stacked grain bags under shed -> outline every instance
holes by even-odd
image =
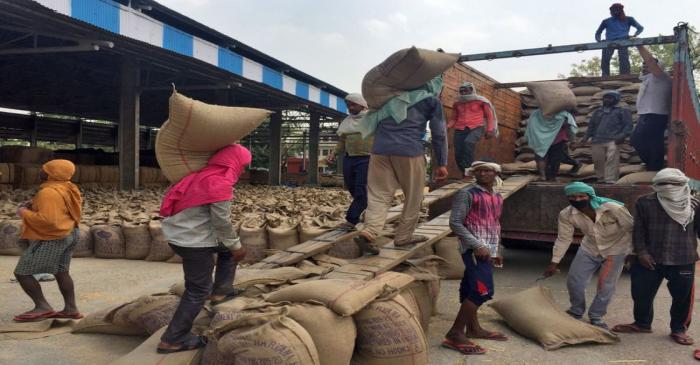
[[[284,249],[293,244],[307,241],[334,228],[344,220],[345,211],[351,200],[349,195],[344,189],[307,187],[294,188],[267,186],[255,186],[242,184],[237,186],[232,211],[232,222],[237,226],[239,235],[248,252],[245,263],[253,263],[262,259],[274,249]],[[176,262],[178,257],[173,255],[161,233],[159,210],[166,189],[163,185],[132,191],[121,191],[113,187],[84,187],[80,187],[83,198],[83,214],[80,229],[81,239],[74,253],[75,257],[95,256],[99,258],[121,258]],[[20,221],[15,212],[20,203],[31,199],[37,190],[23,190],[17,189],[0,191],[0,229],[19,233]],[[10,234],[0,236],[0,254],[19,255],[24,248]],[[12,229],[8,226],[17,227],[16,231]]]
[[[574,141],[569,141],[569,151],[571,157],[585,164],[575,178],[587,180],[594,178],[590,142],[583,142],[584,135],[588,129],[588,123],[595,110],[602,106],[602,96],[606,90],[616,90],[620,92],[622,97],[618,105],[631,111],[635,126],[638,119],[636,104],[637,93],[641,84],[637,82],[625,81],[604,81],[582,82],[569,81],[569,87],[576,98],[576,105],[571,112],[574,117],[579,128]],[[528,119],[533,112],[540,107],[538,100],[528,88],[520,92],[522,107],[522,119],[517,134],[515,153],[515,162],[502,165],[506,174],[537,172],[534,151],[528,146],[525,135]],[[626,175],[643,171],[641,160],[634,149],[630,144],[628,139],[620,146],[621,152],[621,163],[620,176]],[[563,164],[559,174],[566,174],[571,166]]]

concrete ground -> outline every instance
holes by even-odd
[[[614,345],[583,345],[567,347],[553,351],[545,351],[539,344],[518,335],[509,329],[490,308],[485,306],[481,311],[482,322],[488,328],[502,331],[511,337],[509,342],[477,341],[490,351],[485,355],[468,357],[439,346],[444,334],[451,325],[459,305],[457,295],[459,281],[443,281],[439,305],[440,315],[433,317],[429,334],[431,364],[459,365],[464,364],[624,364],[693,364],[692,352],[696,346],[680,346],[670,341],[668,333],[670,297],[665,287],[660,288],[656,303],[656,319],[653,334],[639,335],[621,335],[622,342]],[[72,269],[76,285],[80,309],[85,312],[95,311],[142,295],[165,290],[181,277],[181,265],[140,261],[89,259],[74,259]],[[91,334],[64,334],[47,338],[23,341],[0,341],[0,364],[66,365],[71,364],[107,364],[132,350],[142,342],[144,338]],[[505,250],[506,266],[496,272],[496,298],[531,287],[549,261],[550,250],[529,248]],[[17,284],[8,282],[18,258],[0,256],[0,323],[10,322],[13,315],[29,309],[30,303]],[[623,274],[606,320],[611,324],[631,321],[632,302],[629,292],[629,276]],[[565,282],[566,269],[571,259],[570,254],[562,267],[563,274],[548,279],[543,284],[551,289],[557,301],[563,306],[568,303]],[[44,283],[47,298],[60,310],[61,298],[55,283]],[[695,326],[691,326],[689,333],[700,340],[700,333]],[[593,283],[589,290],[595,291]]]

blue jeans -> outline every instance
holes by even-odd
[[[346,188],[354,199],[346,212],[346,220],[353,224],[359,223],[361,214],[367,207],[367,178],[370,156],[344,156],[343,167],[344,183]]]
[[[630,65],[628,48],[624,47],[619,47],[621,48],[616,48],[618,52],[619,66],[619,75],[626,75],[631,73],[631,69]],[[602,51],[601,68],[602,72],[602,76],[610,76],[610,62],[612,58],[615,48],[604,48]]]

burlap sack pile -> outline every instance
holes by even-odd
[[[555,110],[564,106],[570,111],[576,120],[579,130],[574,140],[569,142],[569,154],[575,159],[586,164],[574,178],[585,179],[594,178],[590,142],[583,143],[583,138],[587,130],[589,121],[595,110],[602,106],[602,95],[607,90],[617,90],[623,95],[618,105],[631,111],[634,125],[638,120],[636,105],[637,94],[641,84],[627,81],[601,81],[584,83],[569,82],[567,85],[574,98],[561,96],[566,93],[560,91],[552,92],[555,96],[546,101],[550,110]],[[503,169],[506,174],[532,173],[537,171],[534,151],[528,146],[525,133],[529,116],[542,105],[543,99],[536,97],[537,86],[542,86],[546,83],[530,83],[527,89],[521,91],[522,119],[515,144],[515,162],[503,164]],[[621,151],[621,164],[620,177],[642,171],[641,161],[628,139],[624,144],[620,145]],[[562,164],[560,174],[567,175],[572,166]],[[635,183],[639,183],[638,179],[632,179]],[[565,82],[557,82],[561,85]]]

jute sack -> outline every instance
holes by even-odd
[[[27,247],[27,241],[20,239],[21,226],[22,222],[18,220],[10,220],[6,221],[0,221],[0,255],[20,256]]]
[[[568,82],[564,81],[546,81],[544,82],[529,82],[525,84],[528,89],[530,89],[537,99],[544,117],[549,118],[562,111],[567,110],[572,110],[576,108],[576,98],[574,94],[568,86]]]
[[[242,263],[255,263],[265,258],[268,247],[267,231],[264,226],[265,222],[262,220],[245,220],[241,225],[238,233],[242,244],[246,249],[246,255]]]
[[[397,296],[389,300],[378,300],[373,302],[353,316],[357,327],[357,338],[355,352],[352,363],[366,365],[399,365],[410,364],[419,365],[428,364],[428,343],[422,328],[416,316],[412,314],[409,305],[401,295]]]
[[[319,358],[321,364],[349,364],[352,358],[356,337],[356,327],[352,317],[343,317],[339,316],[329,309],[322,305],[306,304],[299,305],[290,305],[288,308],[288,317],[292,319],[304,327],[311,337],[318,352]]]
[[[284,302],[301,303],[312,301],[322,303],[341,316],[351,316],[359,311],[376,298],[385,295],[394,294],[412,282],[413,278],[409,275],[393,272],[386,272],[371,280],[360,280],[328,279],[309,281],[286,287],[262,296],[266,301],[273,303]]]
[[[169,120],[165,122],[157,134],[155,147],[156,157],[160,167],[168,180],[174,183],[191,173],[205,167],[209,158],[218,150],[240,140],[256,128],[272,113],[268,110],[252,108],[230,107],[206,104],[189,98],[174,91],[169,100]]]
[[[298,226],[299,232],[299,242],[302,243],[313,239],[329,231],[331,229],[327,228],[318,227],[307,222],[303,222]]]
[[[439,275],[440,265],[446,261],[442,258],[438,256],[429,256],[418,259],[410,260],[403,263],[402,267],[404,266],[411,265],[412,267],[408,270],[405,271],[415,277],[414,279],[419,280],[429,285],[429,291],[432,304],[432,315],[439,315],[438,304],[441,288],[441,278]],[[416,276],[414,266],[421,274],[421,276]],[[424,276],[425,273],[429,274]]]
[[[97,225],[91,227],[90,231],[91,231],[93,238],[95,257],[99,258],[112,259],[125,258],[125,244],[123,234],[120,227],[115,225]]]
[[[299,238],[297,228],[298,223],[290,221],[287,221],[276,227],[267,226],[269,248],[282,251],[299,244]]]
[[[402,91],[415,89],[427,83],[435,77],[440,75],[454,65],[458,60],[459,54],[439,52],[412,47],[397,51],[381,63],[370,70],[364,77],[362,83],[362,94],[371,109],[378,109],[391,98],[398,95]]]
[[[624,165],[626,166],[621,166],[619,170],[619,175],[624,176],[634,173],[644,172],[644,166],[640,165]]]
[[[207,354],[206,364],[242,364],[246,365],[265,364],[298,364],[321,365],[318,352],[310,335],[300,324],[284,315],[269,313],[263,313],[231,322],[227,325],[209,332],[209,346],[215,346],[217,354],[213,356]],[[206,353],[214,352],[207,348]]]
[[[563,346],[590,342],[603,343],[612,343],[619,342],[619,338],[614,333],[575,319],[566,314],[556,303],[549,290],[541,286],[535,286],[503,299],[496,300],[488,305],[501,315],[508,325],[521,335],[539,342],[547,350],[554,350]]]
[[[352,259],[359,258],[362,254],[361,250],[355,242],[351,239],[348,239],[337,242],[336,241],[328,252],[329,255],[343,259]]]
[[[657,171],[645,171],[639,172],[631,173],[619,179],[615,184],[651,184],[654,176],[656,175]]]
[[[144,342],[135,349],[122,357],[111,363],[110,365],[199,365],[201,360],[203,349],[189,351],[185,351],[168,354],[158,354],[155,350],[161,340],[161,337],[165,331],[165,327],[154,333]]]
[[[77,323],[71,333],[95,333],[134,336],[147,336],[148,334],[143,328],[133,325],[120,325],[113,322],[112,318],[115,312],[128,304],[123,304],[118,306],[91,313]]]
[[[79,238],[78,242],[73,251],[72,256],[77,258],[84,257],[89,257],[93,255],[94,246],[93,239],[90,229],[87,225],[81,224],[79,226]]]
[[[336,268],[347,265],[351,262],[346,259],[340,258],[332,256],[325,254],[318,254],[311,257],[317,265],[322,267],[329,268]]]
[[[9,163],[0,163],[0,184],[11,184],[15,183],[15,168],[13,164]]]
[[[330,269],[315,264],[309,260],[303,260],[296,265],[297,268],[311,275],[322,275],[328,272],[329,270]]]
[[[416,313],[426,334],[428,334],[430,319],[435,311],[435,305],[439,296],[440,288],[440,277],[432,274],[424,269],[416,267],[411,267],[402,270],[401,272],[408,274],[414,277],[415,281],[402,289],[401,294],[410,304],[415,303],[416,309]]]
[[[136,259],[140,260],[145,259],[149,252],[151,244],[151,237],[148,225],[144,224],[132,225],[134,224],[125,224],[121,226],[125,241],[125,259]]]
[[[129,319],[132,323],[136,323],[150,334],[154,333],[163,327],[168,325],[181,299],[174,295],[165,294],[163,295],[152,295],[140,297],[135,303],[134,309],[129,314]]]
[[[578,86],[580,87],[575,87],[571,89],[573,93],[577,96],[591,96],[603,90],[599,87],[595,86]]]
[[[444,259],[445,261],[439,265],[439,276],[445,279],[461,279],[464,273],[465,267],[459,248],[459,241],[457,237],[446,237],[436,243],[436,255]]]
[[[246,289],[246,293],[255,286],[260,285],[264,285],[277,286],[289,283],[294,280],[310,276],[309,272],[293,267],[281,267],[272,269],[255,269],[245,268],[237,269],[234,279],[234,287],[242,289]],[[171,286],[168,292],[181,297],[185,290],[184,281]]]
[[[160,221],[153,220],[149,222],[148,227],[151,239],[150,249],[146,257],[146,261],[166,261],[172,257],[174,253],[163,234],[161,223]]]

